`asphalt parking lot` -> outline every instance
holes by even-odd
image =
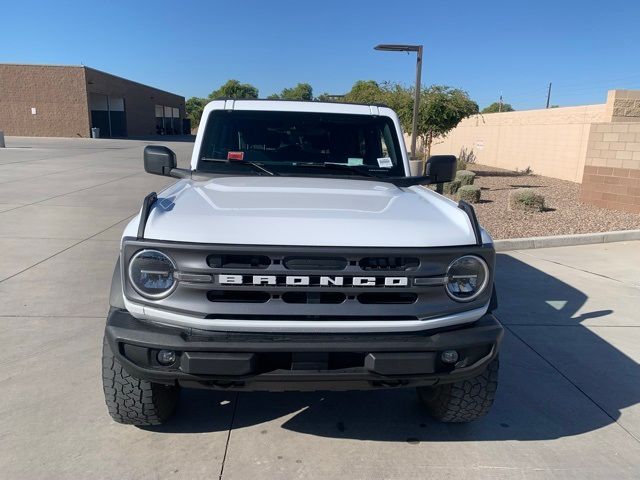
[[[131,140],[33,139],[8,137],[6,149],[0,149],[0,477],[5,478],[302,478],[394,479],[399,478],[640,478],[640,241],[523,251],[498,255],[499,319],[507,326],[497,400],[489,417],[470,425],[442,425],[424,415],[412,390],[335,393],[246,393],[182,391],[182,404],[172,422],[163,428],[143,429],[115,424],[106,413],[100,378],[100,351],[111,276],[121,231],[149,191],[160,189],[173,181],[142,172],[142,147],[149,142]],[[176,151],[183,167],[187,165],[192,142],[164,142]]]

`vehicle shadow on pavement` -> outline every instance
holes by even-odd
[[[374,391],[288,393],[183,391],[182,405],[170,423],[153,431],[186,433],[255,427],[257,434],[279,429],[325,437],[414,443],[435,441],[544,440],[576,435],[602,428],[618,419],[621,409],[635,405],[640,399],[640,365],[580,323],[587,319],[597,319],[604,324],[611,321],[613,310],[578,313],[588,299],[584,293],[544,272],[507,255],[498,255],[498,280],[499,308],[496,314],[506,327],[501,359],[500,382],[494,407],[488,416],[472,424],[441,424],[431,419],[422,408],[413,389]]]

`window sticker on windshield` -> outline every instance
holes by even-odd
[[[364,161],[363,162],[363,158],[354,158],[350,157],[349,159],[348,157],[348,165],[351,166],[356,166],[363,165]]]
[[[377,158],[378,166],[382,168],[391,168],[393,167],[393,163],[391,158],[389,157],[380,157],[382,158]]]

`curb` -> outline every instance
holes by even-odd
[[[640,240],[640,230],[626,230],[620,231],[580,234],[522,238],[494,240],[494,247],[496,252],[501,252],[515,250],[582,245],[623,241]]]

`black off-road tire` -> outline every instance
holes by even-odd
[[[498,384],[499,361],[497,356],[487,367],[483,373],[475,377],[458,382],[431,387],[418,387],[417,391],[420,399],[431,416],[442,422],[456,422],[460,423],[473,421],[487,414],[493,404]]]
[[[108,410],[113,420],[119,423],[141,426],[159,425],[165,422],[173,413],[177,405],[179,394],[179,386],[168,386],[154,383],[134,377],[127,372],[114,356],[106,338],[103,341],[102,370],[103,389]]]

